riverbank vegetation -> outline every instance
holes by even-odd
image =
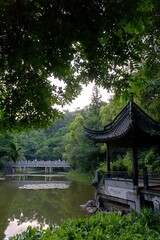
[[[33,239],[40,240],[59,240],[57,239],[66,240],[98,240],[111,239],[109,240],[139,239],[144,240],[149,239],[151,240],[160,239],[160,214],[153,212],[151,209],[143,208],[140,213],[133,212],[122,216],[119,212],[109,213],[97,213],[94,215],[86,218],[69,220],[65,221],[58,227],[51,226],[45,230],[37,228],[28,228],[28,230],[14,237],[11,237],[10,240],[29,240]]]
[[[91,183],[93,179],[93,174],[89,173],[91,174],[87,173],[89,174],[85,173],[81,173],[76,171],[69,171],[66,175],[66,177],[70,180],[80,182],[82,183],[91,185]]]

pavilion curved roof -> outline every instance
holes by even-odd
[[[84,127],[87,136],[94,141],[97,142],[107,143],[113,146],[120,147],[132,147],[134,141],[138,147],[152,146],[160,144],[160,123],[154,120],[148,115],[136,104],[132,101],[129,101],[129,102],[120,112],[115,118],[112,122],[106,125],[103,130],[100,131],[92,130],[88,128]]]

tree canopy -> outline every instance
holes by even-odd
[[[76,97],[80,92],[82,83],[86,84],[90,81],[95,80],[96,84],[101,85],[106,88],[111,88],[117,90],[129,89],[132,82],[130,76],[134,73],[140,71],[141,68],[145,68],[156,71],[159,67],[159,55],[160,33],[159,22],[160,5],[158,0],[92,0],[94,1],[87,0],[44,0],[6,0],[0,2],[0,13],[1,17],[0,28],[1,47],[0,52],[1,57],[0,72],[0,120],[1,128],[10,128],[14,127],[18,128],[32,126],[42,127],[46,125],[53,119],[59,116],[59,111],[55,108],[55,104],[63,104],[70,101]],[[64,90],[52,83],[48,80],[51,76],[65,82]]]

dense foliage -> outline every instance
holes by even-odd
[[[27,231],[21,234],[14,237],[10,238],[10,240],[18,240],[22,239],[27,240],[59,240],[57,239],[66,240],[84,240],[82,239],[91,240],[98,240],[111,239],[109,240],[139,239],[144,240],[149,239],[151,240],[160,239],[160,214],[153,213],[151,209],[142,209],[140,213],[133,213],[126,215],[122,216],[116,212],[112,214],[108,213],[108,214],[97,213],[96,215],[86,218],[82,219],[70,220],[63,222],[58,228],[53,226],[50,227],[45,230],[42,229],[32,228],[29,227]]]
[[[110,0],[106,1],[102,0],[67,0],[63,1],[55,0],[48,0],[44,1],[38,0],[6,0],[0,2],[0,11],[1,19],[0,28],[1,48],[0,52],[1,56],[0,73],[0,126],[2,130],[13,128],[43,127],[51,123],[52,120],[59,116],[59,112],[55,106],[57,104],[63,105],[77,96],[81,88],[81,84],[95,80],[96,84],[104,86],[106,88],[112,88],[117,94],[126,91],[130,94],[130,90],[134,87],[134,83],[143,84],[150,86],[154,81],[157,86],[159,75],[159,44],[160,30],[159,32],[160,5],[158,0]],[[64,88],[57,87],[54,79],[53,84],[48,80],[51,76],[65,82]],[[145,71],[145,78],[141,77]],[[156,88],[152,85],[152,89]]]
[[[100,101],[100,95],[95,92],[95,87],[93,88],[93,96],[90,105],[81,110],[79,108],[77,111],[73,112],[66,111],[63,119],[56,120],[52,126],[46,130],[33,130],[19,134],[6,133],[6,135],[0,135],[0,169],[4,168],[9,160],[13,160],[13,161],[26,159],[27,160],[53,160],[63,159],[67,160],[73,169],[82,173],[92,173],[99,167],[105,171],[106,169],[106,144],[96,144],[86,137],[83,127],[84,125],[92,129],[101,129],[115,117],[123,104],[123,101],[116,105],[113,100],[106,104]],[[132,156],[130,150],[120,149],[115,149],[111,155],[111,170],[115,171],[119,170],[124,171],[131,171],[131,161]],[[139,169],[143,169],[145,165],[149,170],[159,171],[160,168],[158,152],[156,148],[152,148],[150,149],[142,149],[138,151],[138,157]]]

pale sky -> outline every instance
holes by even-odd
[[[87,85],[89,86],[84,86],[82,91],[80,95],[69,105],[67,105],[62,109],[76,110],[78,108],[82,108],[90,104],[91,102],[91,98],[93,86],[94,84],[90,83],[92,84]],[[109,99],[111,95],[111,94],[108,93],[107,90],[102,89],[104,88],[99,88],[100,92],[100,93],[102,96],[102,100],[105,102],[107,102]]]
[[[90,104],[91,102],[92,88],[93,90],[94,83],[90,83],[90,84],[86,86],[84,85],[83,89],[80,95],[70,104],[63,107],[63,110],[67,110],[73,111],[77,109],[77,108],[81,108],[81,109],[86,106]],[[112,94],[107,92],[108,91],[102,88],[99,88],[100,92],[100,93],[102,96],[102,101],[107,102],[109,102],[108,101]],[[55,85],[64,87],[63,83],[56,79],[53,79],[54,84],[57,84]],[[51,80],[52,82],[52,79]]]

